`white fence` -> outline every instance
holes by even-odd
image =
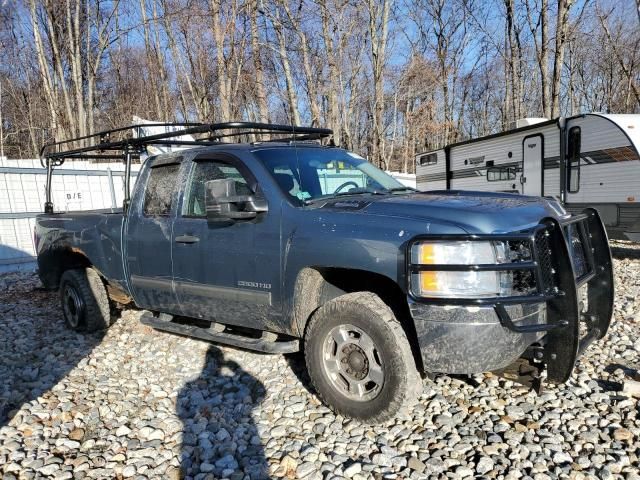
[[[42,212],[45,199],[46,170],[42,168],[38,159],[9,160],[5,158],[0,158],[0,272],[30,269],[35,268],[35,254],[33,242],[33,232],[36,215]],[[124,165],[120,163],[92,163],[85,161],[68,161],[62,166],[55,169],[52,182],[52,197],[56,210],[83,210],[116,207],[122,205],[124,186]],[[132,167],[134,176],[137,165]]]

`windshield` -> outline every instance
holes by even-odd
[[[396,191],[414,190],[405,186],[358,155],[350,152],[333,148],[289,148],[262,149],[254,152],[270,172],[283,190],[293,198],[306,203],[320,199],[343,195],[353,195],[365,193],[384,194]]]

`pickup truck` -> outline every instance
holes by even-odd
[[[493,371],[536,388],[545,369],[548,382],[563,383],[570,377],[577,358],[590,342],[604,337],[612,317],[613,299],[612,259],[605,230],[596,209],[570,216],[555,199],[470,191],[419,192],[402,184],[356,154],[332,145],[294,139],[239,143],[203,142],[201,146],[146,158],[124,209],[83,212],[49,213],[38,215],[35,232],[40,278],[46,288],[59,289],[63,314],[68,327],[88,332],[109,327],[115,305],[132,304],[147,311],[140,321],[160,330],[267,353],[303,352],[313,387],[322,400],[338,413],[368,422],[385,420],[412,403],[422,390],[422,376],[433,373],[470,374]],[[57,151],[58,165],[65,154]]]

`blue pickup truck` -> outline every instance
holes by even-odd
[[[128,181],[122,210],[55,213],[49,188],[44,214],[38,216],[35,234],[40,277],[46,288],[58,289],[67,326],[80,331],[103,329],[111,325],[116,305],[132,304],[147,311],[140,321],[160,330],[267,353],[303,352],[316,394],[337,412],[369,422],[384,420],[417,399],[426,373],[469,374],[492,371],[537,388],[544,369],[548,382],[563,383],[570,377],[576,359],[591,341],[604,337],[612,317],[613,299],[612,261],[605,230],[596,210],[590,209],[579,215],[570,215],[553,199],[506,194],[456,191],[419,192],[406,187],[358,155],[329,143],[330,130],[263,124],[193,124],[171,133],[115,140],[115,131],[42,148],[49,175],[67,159],[122,156],[129,172],[131,163],[152,144],[193,147],[146,158],[130,194]],[[224,141],[234,134],[245,134],[248,140],[237,144]],[[199,141],[175,140],[187,134],[200,134]]]

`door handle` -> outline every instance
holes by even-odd
[[[191,244],[199,242],[200,238],[195,236],[189,235],[182,235],[175,237],[175,243]]]

